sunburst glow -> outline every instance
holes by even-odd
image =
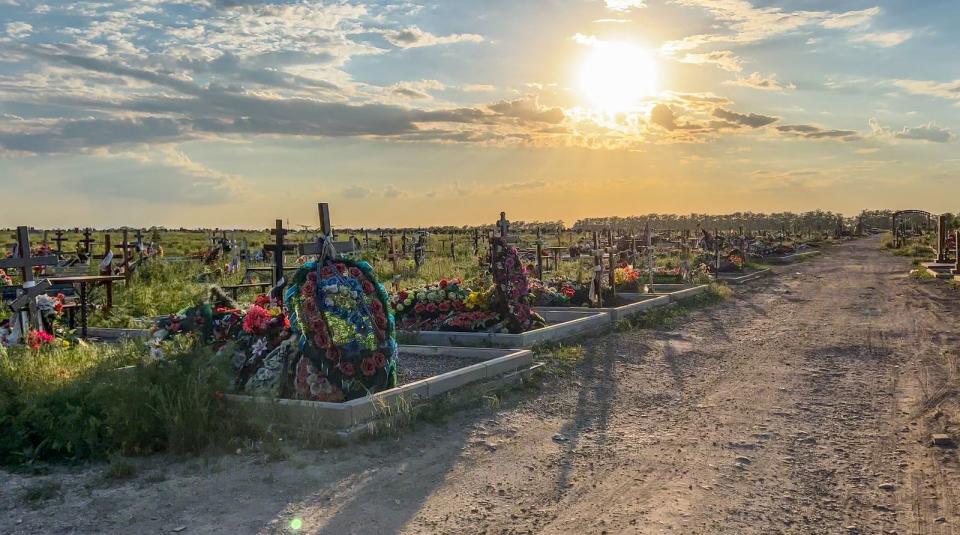
[[[598,42],[593,44],[591,53],[586,57],[579,73],[580,90],[593,108],[610,112],[628,111],[635,108],[643,98],[653,95],[656,90],[656,67],[649,53],[638,47],[625,43]]]

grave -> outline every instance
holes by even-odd
[[[365,430],[372,421],[388,419],[392,416],[401,416],[419,403],[466,388],[482,386],[488,389],[518,383],[535,368],[532,351],[508,349],[442,347],[400,345],[398,362],[400,377],[397,387],[342,403],[262,397],[231,393],[225,397],[232,402],[242,404],[254,412],[253,416],[287,425],[336,430],[347,436]]]
[[[519,333],[466,332],[446,331],[398,331],[397,338],[406,343],[429,345],[512,348],[528,348],[540,343],[549,342],[557,342],[602,331],[610,325],[609,313],[594,309],[572,310],[545,310],[540,314],[546,322],[546,326]]]

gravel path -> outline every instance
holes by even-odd
[[[505,403],[499,409],[458,414],[442,427],[422,426],[417,434],[329,451],[295,451],[287,461],[267,463],[253,455],[186,461],[155,457],[142,461],[135,481],[112,485],[96,484],[103,467],[63,471],[41,478],[10,475],[0,491],[0,531],[18,533],[169,532],[183,527],[182,533],[286,533],[295,518],[306,533],[645,533],[950,534],[960,527],[957,498],[960,471],[955,450],[930,445],[930,434],[957,431],[959,295],[945,286],[906,279],[907,261],[881,252],[876,238],[843,245],[812,261],[776,269],[778,275],[737,288],[734,300],[696,313],[671,329],[617,333],[587,342],[587,359],[572,377],[536,395]],[[26,486],[54,478],[62,484],[62,496],[31,508],[18,497]]]

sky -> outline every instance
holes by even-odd
[[[710,213],[830,210],[853,215],[863,209],[920,208],[934,212],[957,211],[960,111],[960,3],[953,0],[831,1],[809,0],[476,0],[353,2],[222,0],[50,1],[0,0],[0,226],[138,226],[265,228],[279,217],[301,225],[317,225],[316,202],[330,202],[334,226],[362,227],[491,224],[505,210],[511,220],[573,221],[583,217],[661,213]]]

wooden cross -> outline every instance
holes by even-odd
[[[17,231],[17,255],[12,258],[0,260],[0,268],[6,269],[13,268],[20,268],[25,295],[33,295],[34,299],[26,298],[25,304],[29,311],[28,323],[39,328],[40,322],[35,297],[44,290],[35,290],[39,286],[34,283],[33,267],[40,266],[57,265],[57,256],[31,257],[28,226],[18,226]],[[23,303],[13,310],[18,312],[24,308]],[[20,302],[20,297],[15,302]],[[49,288],[49,282],[45,285]]]
[[[278,218],[275,222],[276,227],[269,232],[276,238],[274,244],[265,244],[263,250],[274,254],[274,284],[282,287],[279,282],[283,279],[284,273],[284,251],[293,250],[297,247],[292,244],[284,244],[284,237],[289,231],[283,228],[283,220]]]
[[[31,257],[31,252],[29,240],[29,231],[27,226],[21,226],[17,228],[17,253],[15,257],[6,259],[0,259],[0,268],[16,268],[21,270],[22,276],[22,281],[25,283],[34,280],[33,271],[33,267],[40,266],[56,265],[57,261],[56,256]]]
[[[85,254],[89,256],[92,251],[91,244],[97,241],[91,238],[91,228],[85,228],[83,232],[84,238],[78,241],[84,244],[84,248]]]
[[[394,236],[390,234],[389,239],[389,252],[386,259],[392,260],[393,268],[395,274],[399,273],[399,264],[398,262],[402,255],[398,255],[395,247]]]
[[[300,245],[299,250],[300,254],[307,255],[321,255],[323,252],[323,239],[328,236],[333,240],[333,230],[331,224],[330,212],[328,203],[318,203],[318,209],[321,225],[321,239],[315,242]],[[353,254],[358,252],[357,241],[351,238],[350,240],[343,242],[332,241],[335,250],[338,254]]]
[[[506,239],[509,231],[509,222],[505,216],[505,212],[500,212],[500,218],[496,225],[499,229],[500,237]]]
[[[56,249],[55,251],[58,256],[62,254],[62,242],[66,240],[63,238],[64,232],[59,229],[55,231],[55,237],[53,241],[56,243]]]

